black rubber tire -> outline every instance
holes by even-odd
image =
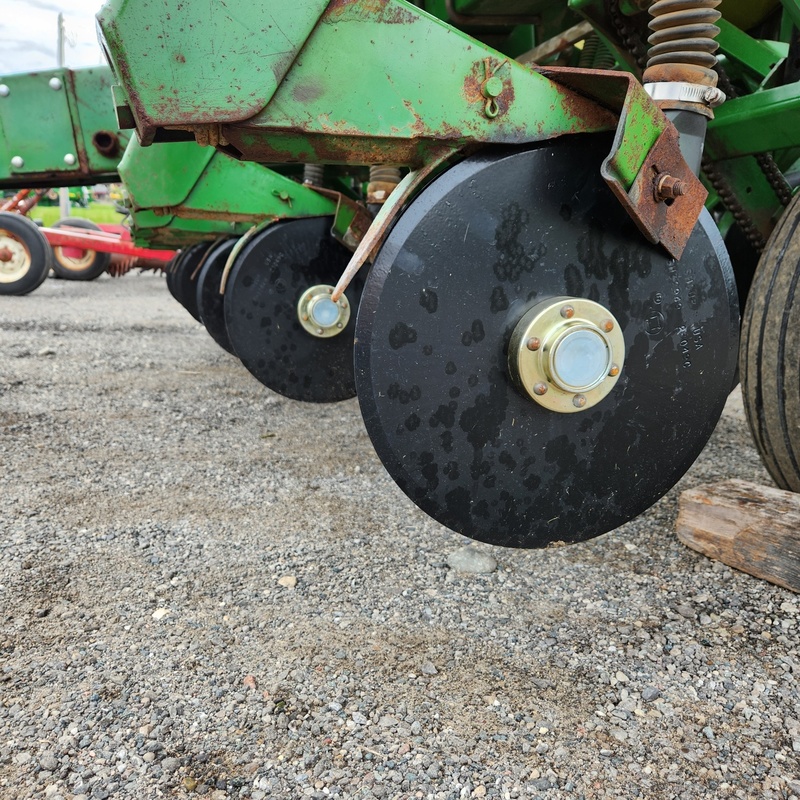
[[[0,261],[0,295],[23,295],[32,292],[42,284],[48,275],[53,263],[53,255],[49,244],[43,234],[31,220],[18,214],[7,212],[0,212],[0,249],[10,249],[21,259],[19,269],[13,270],[13,261]]]
[[[739,368],[746,416],[763,464],[780,488],[800,493],[800,296],[797,291],[800,280],[800,194],[787,208],[772,234],[762,255],[748,296],[742,328]]]
[[[90,281],[96,279],[107,270],[111,260],[111,254],[90,250],[84,251],[85,257],[81,262],[75,262],[64,255],[61,247],[53,246],[53,263],[52,268],[57,278],[79,281]],[[54,228],[71,227],[100,232],[101,228],[90,220],[76,217],[67,217],[59,220],[51,226]]]

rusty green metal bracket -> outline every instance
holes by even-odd
[[[212,149],[188,142],[144,148],[134,139],[128,147],[119,165],[119,173],[125,185],[137,238],[165,246],[177,246],[222,235],[242,235],[254,224],[267,220],[311,216],[327,216],[335,213],[336,203],[305,186],[262,165],[238,161]]]
[[[436,160],[443,147],[467,153],[483,145],[532,143],[568,134],[617,130],[614,149],[603,169],[607,181],[650,241],[661,242],[675,258],[680,256],[707,194],[682,160],[673,127],[630,76],[592,71],[536,70],[516,62],[402,0],[343,0],[258,4],[245,17],[225,4],[213,4],[200,15],[192,4],[168,0],[167,5],[146,0],[111,0],[97,16],[109,57],[128,98],[143,143],[183,133],[247,159],[266,163],[399,164],[415,171]],[[651,184],[663,165],[674,178],[686,181],[690,191],[670,205],[656,200]],[[341,53],[357,53],[359,58],[342,58]],[[650,154],[658,146],[658,164]]]
[[[56,69],[34,73],[24,73],[0,76],[0,184],[4,188],[24,188],[81,185],[117,180],[117,165],[130,135],[118,129],[110,100],[110,91],[113,75],[107,67],[77,70]]]
[[[651,100],[637,80],[629,73],[549,68],[542,72],[574,90],[585,93],[620,114],[612,149],[601,168],[602,176],[646,238],[654,243],[660,243],[674,258],[679,259],[708,197],[708,192],[680,154],[678,132]],[[682,195],[670,199],[660,196],[657,188],[666,177],[682,184]]]

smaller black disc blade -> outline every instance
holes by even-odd
[[[235,354],[228,335],[224,317],[224,299],[220,291],[220,285],[226,261],[236,243],[237,239],[230,239],[214,245],[207,255],[196,281],[196,300],[200,320],[214,341],[229,353]]]
[[[311,402],[333,402],[355,397],[353,357],[355,317],[363,286],[363,277],[359,274],[350,285],[345,295],[351,307],[351,317],[341,334],[331,338],[317,338],[303,328],[298,318],[297,305],[302,294],[310,287],[322,284],[334,286],[349,261],[350,253],[330,235],[333,217],[317,217],[278,222],[259,233],[243,248],[232,268],[224,296],[225,320],[230,341],[236,354],[251,373],[268,388],[289,398]]]
[[[206,252],[212,243],[208,242],[201,242],[188,248],[177,263],[173,276],[171,291],[180,304],[200,323],[200,318],[197,306],[196,285],[193,276]]]
[[[187,252],[186,249],[178,252],[168,264],[166,275],[166,282],[168,290],[173,298],[178,302],[178,298],[176,286],[176,278],[181,262],[184,258]]]

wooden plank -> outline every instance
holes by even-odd
[[[800,592],[800,495],[739,480],[730,480],[721,483],[704,485],[683,492],[680,497],[678,518],[676,525],[678,537],[687,546],[727,565],[796,592]]]

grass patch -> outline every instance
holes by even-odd
[[[113,204],[91,203],[88,208],[71,207],[71,216],[85,218],[97,223],[116,224],[122,223],[124,217],[115,210]],[[31,218],[37,220],[41,219],[45,227],[49,227],[61,218],[59,206],[37,206],[28,214]]]

